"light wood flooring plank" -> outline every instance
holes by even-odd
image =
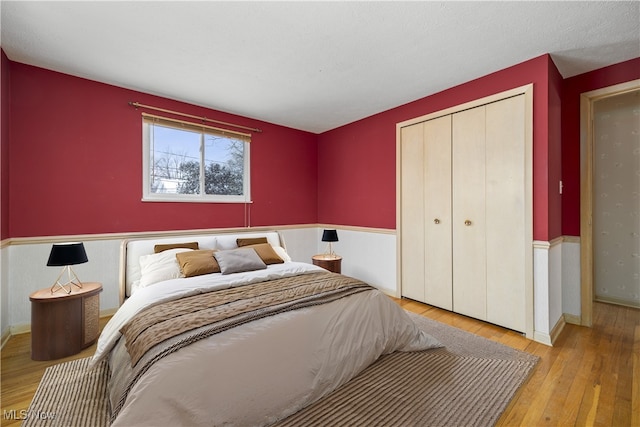
[[[22,419],[20,419],[21,411],[26,411],[44,374],[46,368],[63,362],[91,356],[95,353],[96,343],[75,355],[60,359],[48,361],[31,361],[31,336],[29,332],[11,337],[4,347],[1,352],[0,365],[1,400],[2,414],[0,421],[0,426],[20,426]],[[100,324],[101,330],[110,317],[100,318]],[[8,414],[18,414],[17,418]]]

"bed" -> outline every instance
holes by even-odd
[[[113,426],[150,425],[217,425],[261,426],[275,423],[320,399],[347,382],[382,355],[396,351],[416,351],[439,347],[439,342],[418,328],[401,308],[381,292],[359,280],[327,271],[311,264],[291,261],[279,232],[209,234],[125,241],[122,246],[121,281],[122,304],[100,335],[92,364],[107,360],[110,368],[109,393]]]

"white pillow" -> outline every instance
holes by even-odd
[[[153,254],[140,256],[139,261],[141,269],[141,277],[139,283],[139,287],[145,287],[159,282],[176,278],[184,277],[181,272],[179,264],[176,257],[177,253],[191,251],[191,249],[181,248],[176,248]]]
[[[285,262],[291,262],[291,258],[283,247],[279,246],[272,246],[278,256]]]

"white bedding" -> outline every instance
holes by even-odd
[[[379,291],[373,290],[356,294],[330,303],[288,312],[249,323],[199,341],[165,357],[150,368],[132,388],[122,409],[112,426],[150,425],[181,425],[196,426],[229,425],[248,426],[267,425],[298,411],[346,382],[376,360],[380,355],[396,351],[409,351],[440,347],[436,340],[419,330],[400,307]],[[112,352],[120,337],[119,329],[136,313],[150,305],[211,289],[222,289],[291,275],[322,271],[319,267],[303,263],[288,262],[271,265],[265,270],[229,275],[214,274],[165,281],[139,290],[127,300],[107,325],[100,337],[93,363],[122,351]],[[115,373],[125,373],[129,362],[112,356],[110,364]]]

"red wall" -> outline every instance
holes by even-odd
[[[396,229],[396,123],[427,114],[530,83],[534,83],[534,239],[547,240],[559,234],[561,221],[560,203],[553,197],[550,204],[549,188],[557,188],[558,183],[549,182],[549,178],[555,179],[560,177],[560,161],[549,162],[549,155],[558,156],[559,146],[558,73],[549,55],[544,55],[486,76],[319,135],[318,219],[320,223],[324,223]],[[552,108],[548,108],[550,95]],[[553,88],[549,89],[551,76]]]
[[[0,151],[0,241],[9,237],[9,135],[10,113],[10,88],[9,61],[4,52],[0,49]]]
[[[9,61],[11,72],[11,108],[10,151],[9,237],[18,237],[230,227],[245,226],[244,204],[142,202],[142,170],[141,113],[127,104],[132,101],[262,129],[263,133],[254,133],[251,144],[251,189],[253,202],[250,206],[250,226],[317,223],[317,135],[232,115]]]
[[[551,240],[562,235],[562,196],[559,188],[562,177],[562,124],[561,120],[562,100],[562,92],[563,80],[553,61],[549,60],[549,74],[547,108],[548,106],[547,126],[547,131],[548,139],[547,148],[548,152],[546,157],[548,162],[547,171],[548,189],[547,193],[548,213],[548,232],[546,240]]]
[[[564,235],[580,236],[580,94],[633,80],[640,79],[640,57],[621,63],[569,78],[564,80],[563,89],[562,116],[562,174],[564,187],[562,203],[562,231]]]
[[[396,123],[530,83],[534,83],[534,240],[550,240],[561,235],[579,235],[580,150],[579,145],[579,97],[580,93],[640,78],[640,58],[563,80],[549,55],[544,55],[475,80],[316,136],[312,134],[70,76],[9,61],[2,52],[2,111],[0,225],[0,238],[56,235],[230,227],[242,227],[245,223],[244,206],[235,204],[165,203],[141,202],[141,167],[142,159],[140,113],[126,104],[133,101],[264,129],[264,133],[254,135],[252,145],[252,203],[250,210],[251,226],[320,223],[396,229]],[[560,177],[564,184],[562,197],[557,191]]]

